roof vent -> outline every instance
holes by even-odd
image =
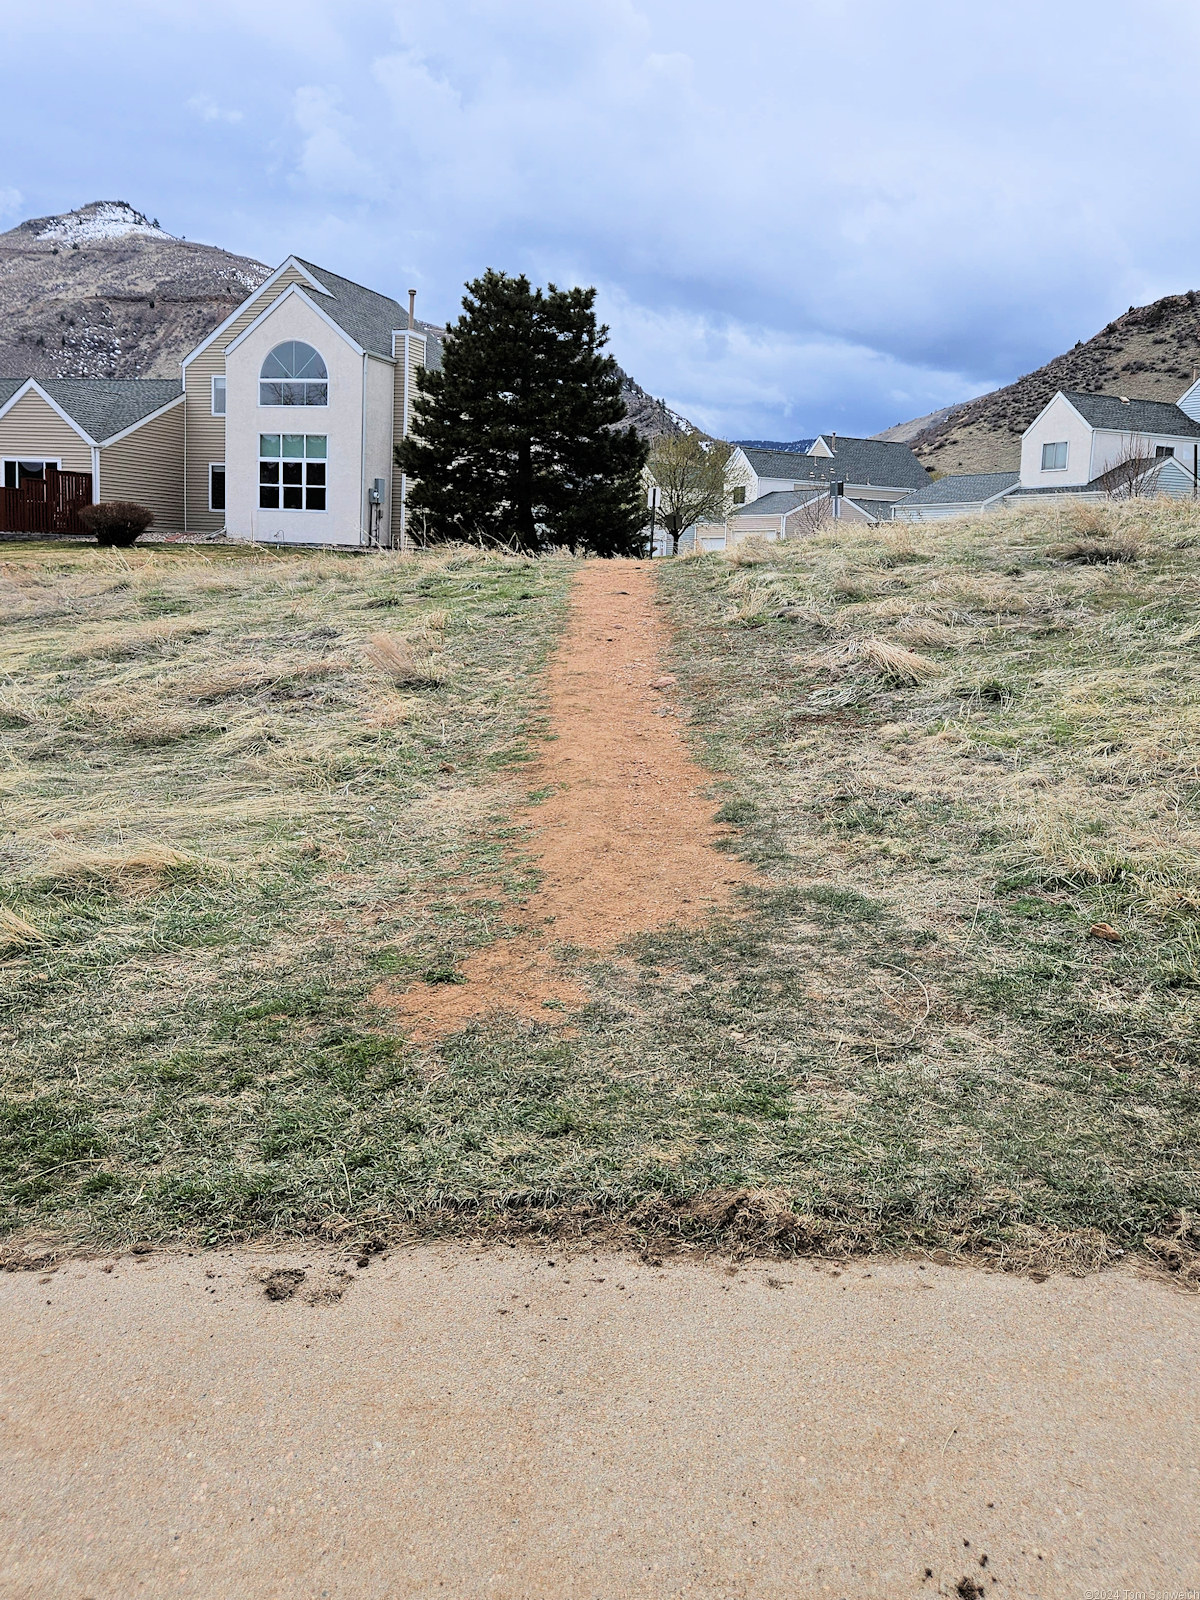
[[[1120,396],[1119,398],[1122,404],[1126,405],[1130,405],[1130,399],[1124,396]]]

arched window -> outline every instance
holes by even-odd
[[[328,402],[327,369],[319,353],[307,343],[287,340],[273,349],[263,363],[260,374],[260,406],[326,406]]]

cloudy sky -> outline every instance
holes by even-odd
[[[1200,201],[1186,160],[1193,149],[1200,11],[1193,0],[1011,0],[988,6],[961,0],[742,0],[737,6],[706,0],[223,0],[40,0],[37,6],[4,3],[6,113],[0,133],[0,227],[102,198],[126,199],[174,231],[274,263],[293,251],[398,296],[415,285],[426,318],[454,316],[463,281],[490,265],[561,283],[596,283],[617,359],[644,385],[704,427],[729,437],[796,438],[825,428],[864,434],[996,386],[1092,333],[1131,304],[1200,285]]]

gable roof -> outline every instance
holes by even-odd
[[[1153,433],[1200,439],[1200,425],[1173,403],[1133,399],[1126,401],[1117,396],[1061,391],[1064,397],[1091,426],[1108,431]]]
[[[780,516],[815,498],[821,491],[817,486],[812,488],[772,491],[755,500],[746,502],[736,508],[732,514],[736,517],[751,515]]]
[[[100,444],[133,426],[183,395],[181,383],[174,379],[38,379],[32,380],[93,443]],[[6,405],[31,381],[26,378],[0,379],[0,406]]]
[[[365,351],[392,358],[392,332],[408,330],[408,313],[397,301],[297,257],[296,262],[325,289],[329,298],[321,302],[321,309]],[[442,331],[417,319],[413,331],[425,334],[427,339],[427,366],[440,367]]]
[[[835,453],[830,456],[811,456],[791,452],[742,449],[756,476],[825,483],[839,480],[854,484],[918,489],[929,482],[928,473],[907,445],[886,441],[837,436]],[[826,444],[832,447],[832,436],[824,436]]]
[[[902,506],[918,504],[978,504],[1013,489],[1019,482],[1019,473],[1014,471],[948,476],[929,484],[900,502]]]

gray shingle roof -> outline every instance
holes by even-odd
[[[740,506],[732,513],[736,517],[755,515],[779,516],[787,513],[814,497],[820,491],[816,487],[812,489],[773,491]]]
[[[321,309],[365,350],[388,357],[392,355],[391,332],[407,330],[409,314],[397,301],[297,257],[296,261],[328,291],[330,299],[320,298]],[[444,331],[417,318],[414,329],[427,335],[427,365],[434,369],[440,366]]]
[[[37,383],[94,442],[101,443],[135,424],[182,394],[180,381],[173,379],[37,379]],[[0,405],[7,403],[28,380],[23,379],[0,379]]]
[[[1086,421],[1096,428],[1121,432],[1144,432],[1200,439],[1200,425],[1173,403],[1131,399],[1127,402],[1116,396],[1063,391],[1065,397]]]
[[[789,452],[748,449],[743,451],[758,477],[827,482],[842,480],[850,484],[917,489],[929,482],[928,474],[908,446],[888,441],[852,438],[837,435],[836,454],[831,457],[811,456]],[[824,436],[827,444],[832,444],[832,436]]]
[[[894,502],[886,501],[867,501],[847,496],[848,500],[874,521],[891,520],[891,507]]]
[[[900,504],[904,506],[926,504],[977,504],[1014,488],[1019,483],[1019,473],[1015,471],[947,476],[906,497]]]

